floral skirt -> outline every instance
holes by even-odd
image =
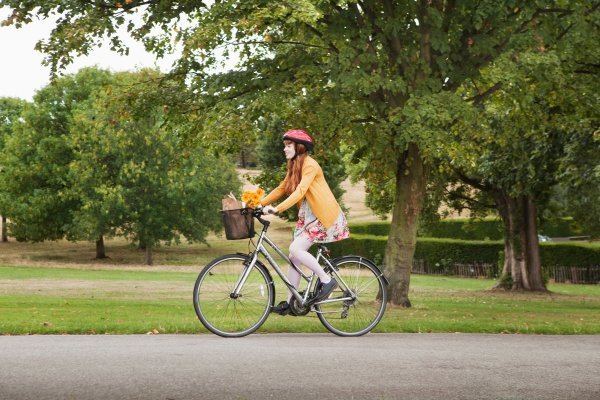
[[[302,235],[314,243],[322,243],[333,242],[345,239],[350,236],[347,221],[344,214],[341,210],[334,224],[329,229],[325,228],[313,213],[306,200],[304,201],[300,207],[298,219],[294,233],[294,238]]]

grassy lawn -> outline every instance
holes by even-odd
[[[64,241],[37,243],[20,243],[13,240],[0,244],[0,334],[70,334],[187,333],[207,333],[195,315],[192,303],[192,292],[195,280],[203,265],[221,254],[249,251],[247,241],[231,241],[212,235],[208,239],[209,245],[184,243],[176,246],[162,246],[154,251],[155,266],[142,265],[143,253],[120,238],[106,240],[108,259],[94,260],[94,243]],[[375,332],[467,332],[565,334],[600,334],[600,285],[550,284],[548,294],[507,293],[489,291],[495,282],[488,280],[412,275],[410,298],[414,307],[407,309],[390,306]],[[326,332],[315,315],[303,317],[270,316],[259,332]],[[350,222],[368,222],[377,220],[364,205],[363,187],[347,184],[344,203],[351,209],[348,215]],[[293,224],[274,218],[268,235],[284,249],[290,241]],[[276,287],[277,302],[284,299],[287,291],[279,283]]]
[[[196,272],[184,271],[69,268],[18,265],[0,267],[0,334],[70,334],[183,333],[206,333],[195,315],[191,300]],[[375,332],[470,332],[560,334],[600,334],[600,286],[592,285],[550,284],[550,294],[505,293],[488,291],[494,281],[487,280],[413,275],[411,285],[411,300],[414,307],[407,309],[390,306]],[[272,314],[259,332],[326,332],[315,316],[297,317],[282,317]],[[283,299],[285,291],[278,284],[277,299]]]

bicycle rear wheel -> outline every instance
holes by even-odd
[[[260,264],[255,264],[249,274],[238,297],[231,294],[250,260],[249,256],[237,254],[232,254],[215,259],[200,272],[195,284],[193,298],[194,308],[199,319],[208,330],[220,336],[227,337],[239,337],[247,335],[255,331],[262,325],[269,315],[274,299],[274,287],[269,272]]]
[[[334,334],[342,336],[358,336],[366,334],[376,326],[383,317],[387,301],[387,288],[384,277],[377,267],[370,261],[361,257],[353,256],[346,256],[335,260],[336,271],[342,279],[338,279],[338,286],[329,297],[329,302],[315,305],[318,317],[323,325]],[[333,301],[336,299],[349,298],[353,300]]]

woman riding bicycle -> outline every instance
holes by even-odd
[[[326,273],[312,254],[307,251],[313,243],[326,243],[342,240],[349,237],[349,231],[345,216],[326,181],[321,166],[308,153],[314,147],[314,141],[306,131],[297,129],[288,130],[283,136],[284,150],[287,161],[287,173],[285,179],[270,193],[261,202],[264,213],[279,213],[291,208],[295,203],[299,208],[298,220],[294,233],[294,239],[289,248],[289,258],[297,266],[304,265],[316,274],[322,284],[311,303],[315,303],[327,298],[337,286],[337,282]],[[291,292],[289,292],[288,299],[279,303],[272,311],[282,315],[287,315],[290,311]],[[302,276],[291,266],[288,270],[288,279],[297,289]],[[270,205],[284,195],[289,196],[276,207]]]

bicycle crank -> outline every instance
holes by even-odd
[[[298,302],[296,298],[293,295],[292,298],[290,302],[290,313],[295,316],[303,316],[307,315],[310,311],[311,307],[309,306],[304,306]],[[298,293],[302,296],[304,295],[304,292],[302,292]]]

